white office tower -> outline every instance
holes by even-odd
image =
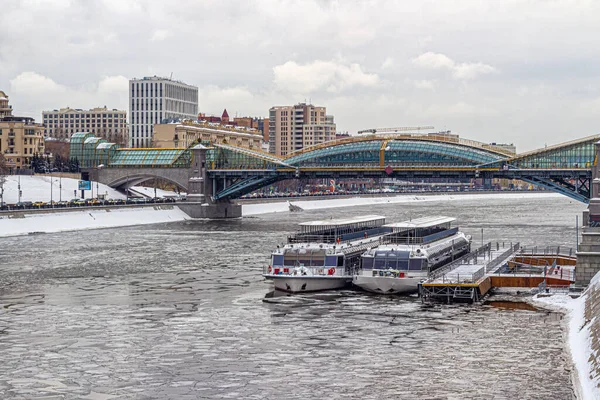
[[[155,124],[159,124],[165,120],[177,120],[190,119],[197,120],[198,106],[198,88],[184,83],[166,78],[153,76],[140,79],[133,79],[129,81],[130,115],[129,146],[135,148],[152,146],[153,130]]]

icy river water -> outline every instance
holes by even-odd
[[[199,221],[0,239],[0,398],[34,399],[292,399],[572,399],[571,364],[563,342],[563,322],[560,314],[500,303],[425,307],[413,297],[382,297],[349,290],[322,294],[271,297],[272,286],[260,276],[271,250],[296,229],[296,223],[313,219],[378,213],[394,222],[423,215],[447,215],[457,217],[462,230],[473,236],[475,244],[480,244],[482,227],[485,240],[511,241],[531,245],[575,246],[575,218],[585,206],[563,197],[537,197],[520,199],[493,198],[368,206],[260,215],[233,221]]]

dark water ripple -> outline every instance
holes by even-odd
[[[483,227],[484,238],[538,244],[573,246],[575,217],[584,207],[561,198],[475,201],[366,206],[347,209],[265,215],[240,221],[183,223],[0,239],[0,398],[105,399],[195,399],[199,398],[288,399],[382,399],[572,399],[571,364],[564,349],[561,315],[528,309],[513,309],[503,303],[499,305],[424,307],[413,297],[380,297],[352,291],[345,291],[298,296],[267,296],[272,287],[259,276],[271,248],[282,242],[297,222],[321,217],[381,213],[396,221],[421,215],[442,214],[458,216],[463,229],[478,241]]]

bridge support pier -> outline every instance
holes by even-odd
[[[193,158],[191,173],[188,183],[188,193],[186,202],[178,205],[180,209],[193,218],[221,219],[232,218],[238,218],[242,216],[242,205],[232,203],[228,200],[213,202],[211,194],[213,191],[213,181],[207,177],[206,147],[199,144],[192,148]]]
[[[600,166],[592,166],[591,199],[587,209],[583,213],[581,241],[578,246],[577,250],[576,277],[576,284],[583,286],[588,285],[590,281],[600,270],[600,170]],[[597,156],[600,156],[600,142],[595,143]]]

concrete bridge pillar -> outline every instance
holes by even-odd
[[[212,180],[208,178],[206,157],[207,149],[204,145],[198,144],[191,149],[193,158],[188,185],[188,193],[186,202],[177,206],[193,218],[221,219],[226,218],[237,218],[242,216],[242,209],[241,205],[232,203],[228,200],[214,201],[212,196],[213,186]]]
[[[581,285],[588,285],[590,281],[600,270],[600,165],[592,166],[591,199],[587,209],[583,212],[581,241],[578,246],[577,252],[576,277],[576,284]],[[596,142],[596,157],[600,157],[600,142]]]

